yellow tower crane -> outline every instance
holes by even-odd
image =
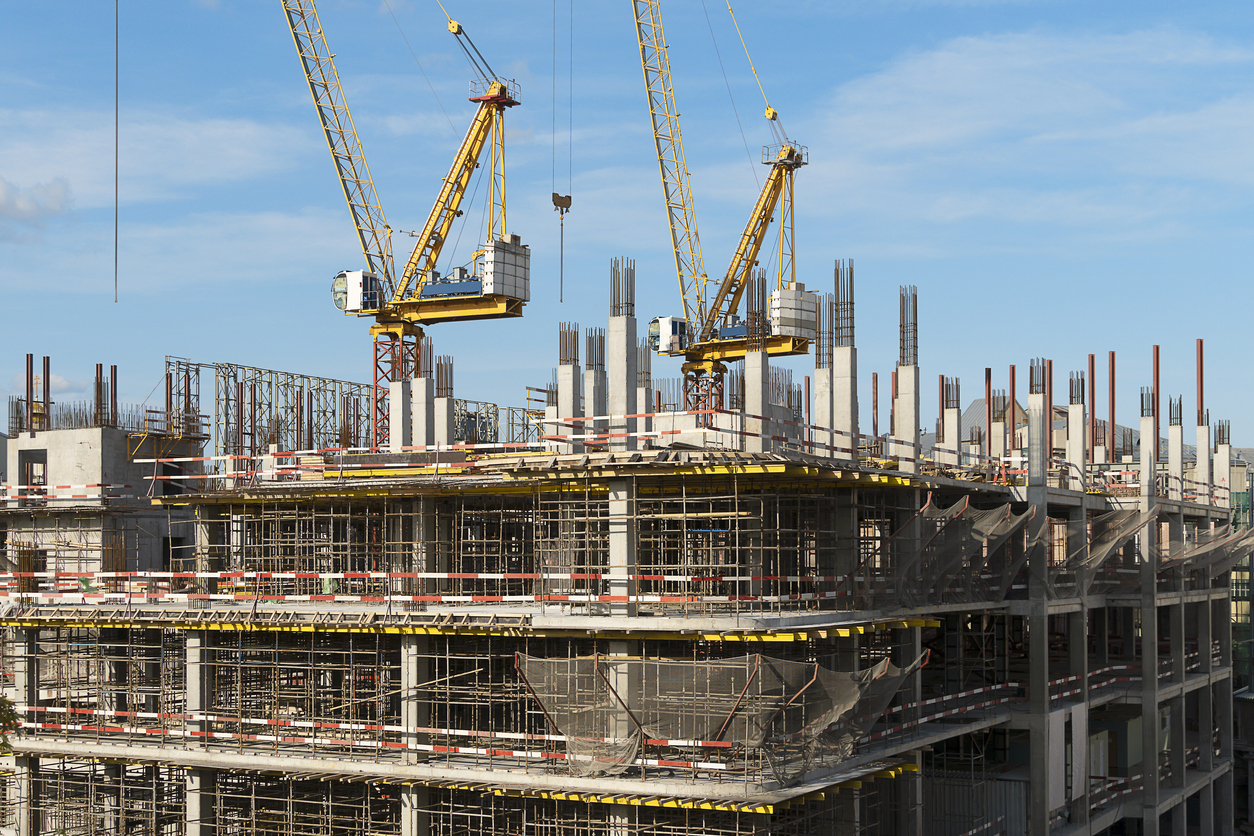
[[[762,162],[772,166],[723,278],[710,302],[677,110],[671,80],[668,54],[658,0],[632,0],[642,67],[685,317],[656,317],[650,324],[650,346],[660,353],[684,358],[685,409],[722,409],[725,362],[743,359],[752,341],[772,355],[808,354],[814,328],[798,325],[785,316],[775,328],[762,321],[757,327],[772,332],[750,335],[751,324],[739,321],[740,305],[769,226],[778,210],[781,214],[781,237],[772,301],[778,307],[782,292],[795,288],[793,201],[794,172],[808,162],[806,148],[792,141],[777,127],[778,115],[768,104],[766,112],[779,141],[764,149]],[[793,293],[802,304],[813,304],[804,293]]]
[[[517,83],[497,77],[458,22],[449,19],[449,31],[454,34],[481,77],[472,81],[469,100],[479,106],[456,155],[403,271],[397,276],[394,269],[390,227],[386,222],[313,0],[282,0],[283,7],[357,233],[366,262],[366,270],[339,272],[332,281],[333,302],[347,315],[375,318],[369,330],[373,338],[372,447],[388,442],[388,383],[413,373],[423,326],[441,322],[519,317],[529,297],[529,249],[506,231],[504,112],[520,103]],[[436,271],[437,262],[483,152],[490,147],[488,236],[485,244],[471,257],[470,268],[456,267],[444,278]]]

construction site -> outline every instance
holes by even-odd
[[[0,522],[0,685],[21,721],[0,764],[0,835],[355,836],[490,834],[711,836],[1093,834],[1231,834],[1251,810],[1250,760],[1237,755],[1232,582],[1254,553],[1246,464],[1206,409],[1203,340],[1196,340],[1196,380],[1160,382],[1158,345],[1138,402],[1116,417],[1115,352],[1070,371],[1065,395],[1047,358],[985,374],[979,397],[963,402],[959,380],[937,373],[935,409],[921,370],[917,289],[899,287],[899,358],[882,383],[888,426],[880,428],[880,374],[858,373],[853,260],[836,258],[830,279],[798,281],[792,262],[792,182],[809,153],[781,131],[762,159],[770,170],[728,270],[706,289],[657,1],[632,4],[684,315],[637,322],[635,262],[607,257],[605,324],[557,323],[552,380],[515,407],[457,398],[453,356],[436,356],[425,329],[441,322],[519,317],[530,298],[530,248],[505,228],[504,114],[520,100],[515,84],[493,74],[455,20],[448,27],[485,71],[470,90],[478,111],[405,267],[393,265],[390,237],[312,1],[284,0],[284,9],[365,257],[366,269],[337,274],[332,294],[340,311],[370,320],[372,380],[360,382],[167,356],[163,407],[118,404],[118,368],[98,365],[90,403],[53,403],[50,358],[26,357],[25,395],[9,400]],[[491,233],[468,266],[441,277],[435,264],[476,167],[488,183]],[[773,221],[783,243],[768,271],[761,248]],[[682,377],[653,377],[657,355],[681,359]],[[1196,386],[1196,421],[1183,410],[1184,385]],[[801,380],[779,359],[811,357]]]

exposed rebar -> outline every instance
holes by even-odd
[[[854,346],[854,263],[852,257],[846,261],[837,260],[835,264],[835,297],[836,303],[834,321],[834,345],[843,346]]]
[[[900,287],[900,337],[899,366],[913,366],[918,364],[917,292],[917,288],[914,284]]]
[[[611,316],[635,316],[635,264],[633,259],[616,257],[611,259]]]
[[[579,324],[574,322],[561,322],[559,326],[559,365],[579,366]]]

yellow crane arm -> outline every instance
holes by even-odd
[[[393,266],[390,234],[334,64],[332,54],[328,48],[313,0],[282,0],[282,4],[351,214],[369,270],[377,276],[382,284],[382,298],[388,298],[393,282]]]
[[[706,281],[677,109],[671,84],[669,62],[658,0],[632,0],[645,85],[670,228],[675,262],[686,319],[693,324],[705,322]]]
[[[399,281],[392,299],[393,304],[404,300],[412,287],[414,294],[419,293],[429,271],[435,268],[445,240],[454,221],[461,213],[459,208],[465,196],[469,182],[489,137],[495,133],[493,168],[494,217],[489,237],[504,234],[503,200],[499,212],[501,229],[496,229],[498,212],[495,196],[500,188],[498,184],[497,155],[501,157],[499,174],[503,176],[503,113],[505,108],[517,104],[506,84],[499,81],[490,81],[486,95],[475,99],[479,101],[479,108],[461,144]]]
[[[709,314],[696,331],[698,343],[708,342],[718,324],[737,312],[746,286],[750,271],[756,264],[764,238],[782,196],[787,200],[791,200],[790,175],[800,165],[804,164],[804,151],[785,143],[779,148],[763,187],[713,302],[709,309]],[[782,276],[777,278],[777,284],[782,280]]]

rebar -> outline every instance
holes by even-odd
[[[846,261],[837,260],[835,264],[835,277],[834,346],[854,346],[854,263],[852,257]]]
[[[588,328],[586,332],[586,353],[585,366],[586,370],[605,371],[605,328]]]
[[[611,316],[635,316],[635,264],[634,259],[614,257],[611,261]]]
[[[900,345],[898,366],[914,366],[918,364],[918,331],[917,308],[917,287],[912,285],[900,286],[900,302],[899,306],[900,320]]]
[[[568,366],[579,366],[579,324],[572,322],[561,322],[558,327],[559,333],[559,365]]]

